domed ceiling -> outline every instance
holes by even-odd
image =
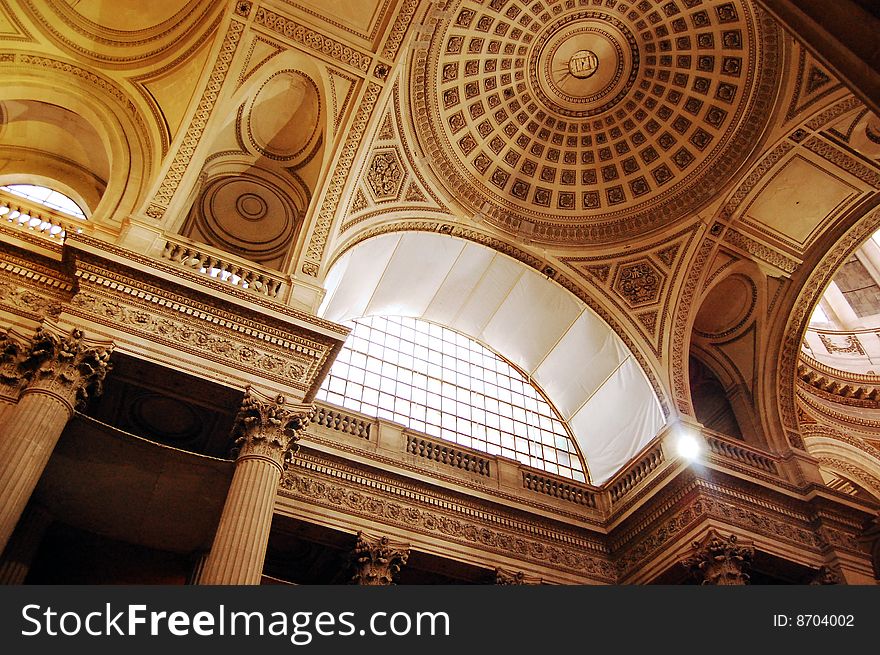
[[[484,4],[470,0],[453,0],[436,25],[428,50],[417,51],[412,64],[412,104],[420,138],[438,176],[463,203],[498,227],[541,242],[564,244],[613,242],[667,225],[693,212],[718,193],[760,140],[776,88],[778,35],[772,25],[756,16],[751,3],[713,0],[642,1],[634,4],[602,0],[491,0]]]

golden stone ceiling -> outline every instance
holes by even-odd
[[[544,243],[576,244],[619,241],[669,224],[693,212],[716,195],[760,141],[778,82],[777,30],[754,13],[751,3],[711,0],[624,3],[613,0],[488,0],[453,0],[436,25],[427,51],[417,51],[412,64],[412,102],[420,138],[441,180],[470,209],[502,229]]]

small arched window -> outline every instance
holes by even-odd
[[[578,451],[564,423],[539,389],[511,364],[489,349],[460,333],[433,323],[412,318],[375,316],[355,320],[353,330],[318,393],[318,399],[375,417],[394,421],[420,432],[492,454],[514,459],[524,464],[579,481],[586,481],[585,471]]]
[[[11,184],[0,187],[2,190],[53,210],[85,221],[86,215],[82,208],[72,199],[66,195],[48,187],[30,184]]]

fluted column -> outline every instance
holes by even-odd
[[[738,543],[735,535],[723,536],[712,528],[701,541],[694,541],[693,545],[695,552],[693,556],[680,563],[686,567],[698,578],[703,585],[744,585],[748,584],[749,577],[746,571],[754,554],[754,550],[751,544]]]
[[[359,531],[355,548],[352,554],[352,565],[355,571],[350,583],[365,586],[386,586],[394,584],[394,578],[406,563],[409,555],[409,544],[401,542],[394,542],[385,536],[372,536]]]
[[[286,405],[283,395],[272,399],[257,396],[249,387],[235,421],[236,446],[238,450],[235,470],[212,547],[198,580],[198,584],[259,584],[263,568],[277,489],[284,466],[293,446],[308,423],[313,412],[312,405]]]
[[[0,429],[0,552],[4,549],[41,475],[62,432],[77,405],[83,403],[92,395],[100,393],[102,382],[110,367],[108,360],[113,346],[106,344],[96,347],[85,342],[82,331],[75,329],[65,337],[39,327],[18,370],[25,387],[16,405],[6,416]]]
[[[42,507],[31,503],[24,512],[0,560],[0,585],[20,585],[24,583],[37,550],[41,544],[46,531],[52,523],[53,518],[49,511]]]

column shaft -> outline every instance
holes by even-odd
[[[26,391],[13,410],[6,417],[6,422],[0,428],[0,510],[0,553],[4,549],[32,493],[73,410],[70,404],[54,394],[46,393],[36,389]]]
[[[199,584],[225,585],[260,584],[277,489],[281,472],[279,466],[265,458],[239,458],[212,547],[199,578]]]
[[[46,509],[37,505],[31,504],[25,511],[0,560],[0,585],[19,585],[23,584],[28,574],[35,555],[42,541],[46,531],[52,523],[52,516]]]

